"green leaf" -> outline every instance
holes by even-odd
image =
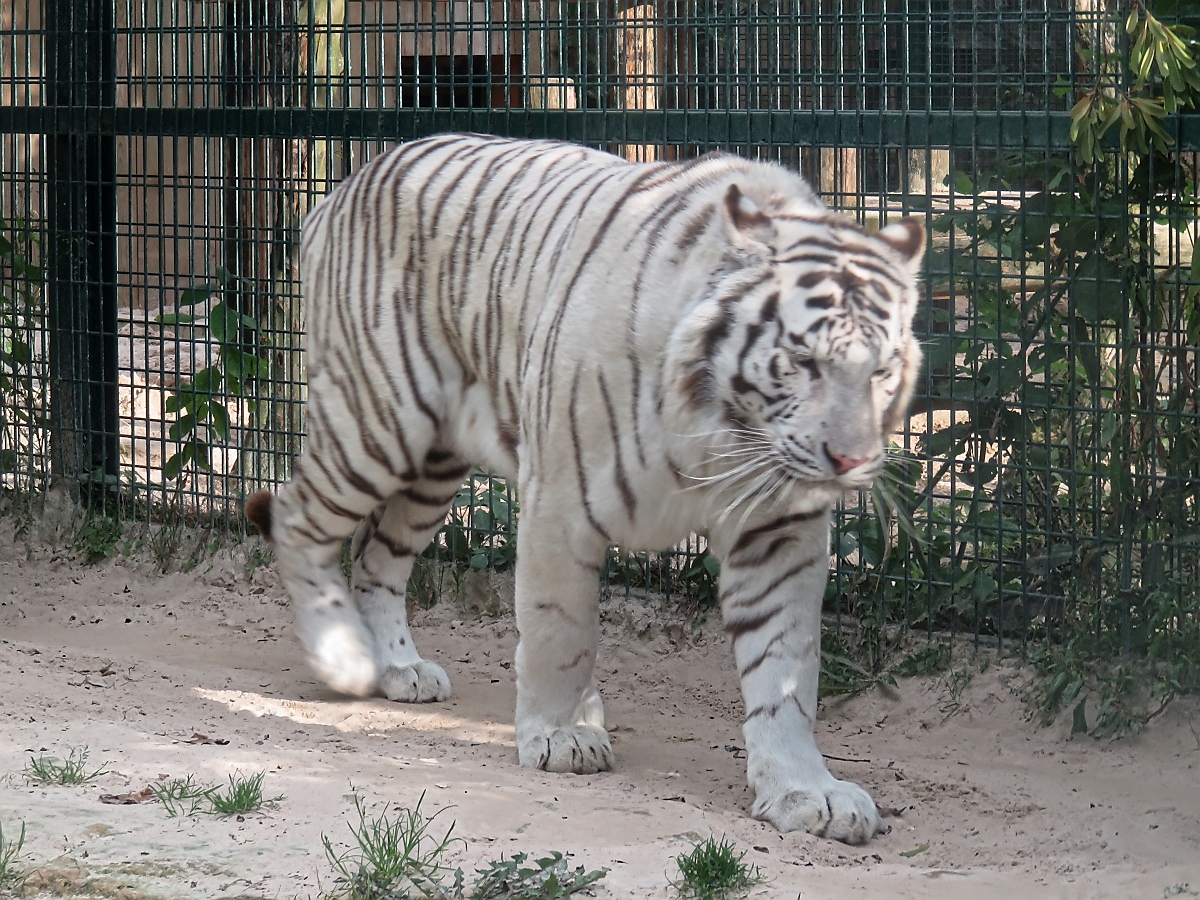
[[[230,428],[228,412],[224,406],[217,402],[209,402],[207,406],[209,421],[213,429],[219,436],[223,440],[228,441]]]
[[[706,572],[714,579],[719,577],[720,569],[720,564],[718,558],[709,554],[704,557],[703,566]]]
[[[215,366],[210,366],[195,374],[189,387],[194,393],[205,395],[211,395],[219,391],[223,378],[220,369]]]
[[[1093,251],[1076,268],[1070,282],[1070,299],[1076,314],[1093,324],[1106,321],[1117,321],[1125,318],[1124,273],[1120,265]]]
[[[213,291],[219,290],[220,285],[201,285],[185,289],[181,294],[176,304],[179,307],[192,306],[206,302],[210,297]]]
[[[183,452],[177,452],[168,458],[163,468],[163,477],[167,480],[175,480],[179,478],[184,460],[183,459]]]
[[[190,413],[181,417],[169,427],[168,434],[168,438],[173,441],[180,441],[191,435],[194,432],[197,420],[196,415]]]
[[[1075,706],[1073,713],[1072,730],[1072,734],[1086,733],[1088,729],[1085,706],[1086,706],[1086,696]]]
[[[219,303],[210,310],[208,318],[208,327],[214,338],[221,344],[236,344],[240,342],[240,336],[241,314],[224,303]]]

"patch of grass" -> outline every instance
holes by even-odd
[[[930,644],[907,655],[889,670],[899,676],[917,676],[933,674],[945,668],[949,661],[950,655],[950,648],[948,644]]]
[[[881,685],[893,689],[897,686],[894,677],[887,671],[874,674],[851,658],[852,650],[840,636],[830,631],[823,631],[821,637],[821,666],[819,680],[819,697],[825,697],[860,693],[876,685]]]
[[[477,870],[470,886],[461,869],[452,870],[443,860],[448,849],[465,841],[452,836],[456,823],[452,820],[443,832],[434,821],[446,811],[446,807],[427,816],[422,810],[424,793],[412,809],[404,808],[370,818],[363,800],[356,794],[353,798],[359,824],[349,826],[356,846],[341,854],[335,851],[328,837],[322,836],[326,854],[334,869],[337,887],[325,900],[409,900],[415,898],[454,900],[562,900],[585,890],[608,874],[606,869],[587,871],[582,867],[571,868],[564,854],[556,852],[535,859],[521,852],[492,862]]]
[[[89,749],[85,746],[69,748],[67,758],[63,760],[45,756],[31,757],[25,766],[25,776],[31,780],[42,784],[75,785],[84,784],[107,773],[103,766],[89,772],[87,764]]]
[[[363,800],[355,793],[354,804],[359,820],[357,827],[350,825],[356,847],[340,854],[335,851],[328,837],[322,836],[326,854],[335,871],[335,880],[339,886],[328,898],[332,900],[399,900],[416,892],[416,896],[438,896],[440,879],[450,871],[440,860],[450,847],[462,840],[451,836],[456,823],[452,821],[440,838],[434,834],[434,822],[446,809],[442,809],[427,817],[422,811],[423,793],[414,808],[399,809],[394,820],[385,812],[376,817],[369,817]]]
[[[725,900],[743,895],[751,888],[763,882],[764,878],[758,867],[748,864],[744,860],[747,851],[738,852],[735,845],[723,838],[719,842],[710,837],[676,859],[682,879],[674,884],[681,897],[691,900]]]
[[[211,801],[211,794],[216,788],[212,786],[202,786],[194,781],[194,776],[189,774],[186,778],[178,778],[150,785],[150,789],[154,796],[164,807],[170,817],[190,816],[205,812]]]
[[[947,720],[964,708],[963,697],[966,690],[973,680],[974,672],[965,667],[950,670],[941,680],[941,684],[944,691],[943,697],[939,706],[939,710]]]
[[[24,845],[26,834],[25,824],[22,820],[19,834],[14,837],[5,835],[3,824],[0,821],[0,891],[19,889],[24,881],[24,873],[22,868],[18,863]]]
[[[278,802],[282,797],[264,799],[262,787],[266,772],[244,777],[240,772],[229,776],[229,786],[223,793],[220,788],[210,788],[205,795],[211,806],[211,811],[218,815],[227,816],[256,812],[264,806]]]

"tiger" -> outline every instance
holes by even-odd
[[[519,765],[551,772],[594,773],[611,769],[615,760],[596,683],[601,569],[610,545],[653,550],[702,533],[720,564],[718,602],[740,676],[751,814],[785,832],[800,830],[850,843],[867,842],[881,827],[877,807],[864,788],[831,775],[815,742],[822,602],[828,574],[831,509],[848,490],[867,488],[886,465],[885,439],[904,419],[922,355],[913,330],[926,231],[910,216],[871,232],[826,207],[801,176],[777,164],[716,152],[681,161],[635,162],[571,143],[446,133],[401,144],[360,167],[311,210],[302,228],[298,259],[307,319],[306,442],[289,481],[276,496],[261,491],[248,498],[244,513],[270,543],[296,612],[298,637],[316,674],[338,693],[420,703],[447,700],[451,687],[443,667],[419,656],[406,617],[405,587],[416,558],[434,537],[473,466],[501,474],[517,486],[520,505],[515,564],[516,674],[515,741]],[[349,585],[340,568],[340,547],[351,534]]]

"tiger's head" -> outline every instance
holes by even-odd
[[[868,485],[885,467],[885,440],[904,420],[922,353],[911,328],[918,301],[917,280],[925,245],[924,228],[909,217],[872,234],[845,217],[828,211],[809,194],[797,202],[772,192],[753,200],[736,183],[725,190],[720,214],[726,247],[721,268],[710,284],[711,291],[679,329],[677,383],[691,412],[699,415],[705,434],[720,436],[714,445],[719,469],[759,478],[760,491],[780,483],[821,484],[835,492]]]

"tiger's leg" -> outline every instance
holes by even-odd
[[[360,490],[338,488],[331,484],[310,447],[289,484],[274,498],[264,492],[252,496],[246,505],[247,516],[257,525],[272,545],[283,581],[292,600],[296,616],[298,637],[317,676],[336,691],[357,696],[367,696],[375,690],[377,673],[370,636],[356,606],[349,595],[338,557],[341,543],[379,500],[379,496]],[[382,487],[393,491],[400,483],[391,481]]]
[[[423,477],[388,500],[360,525],[353,543],[352,593],[372,638],[377,671],[377,687],[388,699],[400,702],[442,701],[450,697],[450,683],[442,667],[419,657],[406,617],[406,586],[417,555],[423,551],[444,521],[453,499],[470,468],[448,453],[434,451],[427,460]]]
[[[552,515],[539,515],[539,497],[534,487],[522,484],[522,519],[517,537],[516,616],[520,639],[516,654],[517,687],[516,738],[520,765],[549,771],[588,774],[612,768],[613,756],[605,725],[602,703],[593,679],[599,632],[598,609],[598,574],[605,547],[588,538],[581,540]]]
[[[828,571],[828,511],[823,510],[807,517],[786,516],[754,523],[721,549],[720,597],[725,628],[732,638],[747,715],[743,728],[747,751],[748,780],[756,795],[751,814],[785,831],[801,830],[855,844],[869,840],[879,828],[879,817],[873,799],[856,784],[835,779],[829,772],[814,739],[820,663],[821,608]]]

